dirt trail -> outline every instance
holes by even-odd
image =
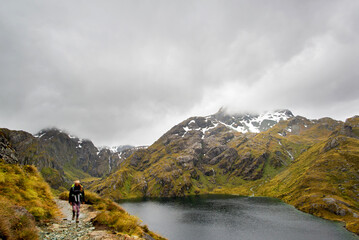
[[[79,223],[76,223],[72,218],[72,209],[68,202],[60,200],[55,200],[58,206],[61,211],[63,216],[55,221],[57,222],[50,223],[46,226],[41,227],[40,232],[40,239],[47,240],[112,240],[119,240],[132,239],[125,236],[118,236],[114,234],[107,230],[96,229],[92,224],[91,219],[95,217],[96,212],[89,209],[89,205],[85,204],[81,205],[81,211],[80,216]]]

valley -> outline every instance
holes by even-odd
[[[294,206],[300,210],[327,219],[343,222],[349,231],[359,234],[359,117],[355,116],[343,122],[328,118],[314,120],[299,116],[294,116],[290,110],[281,110],[259,114],[230,114],[221,109],[215,114],[203,117],[192,117],[175,126],[148,147],[132,147],[116,148],[97,147],[89,140],[80,139],[58,129],[44,129],[34,136],[23,131],[0,129],[0,156],[7,164],[33,165],[37,167],[43,177],[50,185],[56,194],[67,190],[73,180],[80,177],[86,188],[104,197],[108,197],[114,200],[152,198],[164,197],[169,198],[213,194],[274,197]]]

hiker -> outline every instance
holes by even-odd
[[[85,200],[85,195],[84,193],[83,186],[81,185],[79,180],[76,180],[72,186],[69,193],[69,202],[73,209],[73,213],[72,220],[74,220],[75,218],[75,214],[76,212],[76,222],[79,222],[80,205],[82,201],[83,204]]]

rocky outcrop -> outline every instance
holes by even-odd
[[[340,143],[346,140],[346,138],[344,137],[332,137],[334,138],[330,138],[327,142],[327,143],[323,148],[322,152],[326,152],[336,148],[340,145]]]
[[[137,151],[134,153],[133,153],[130,159],[130,165],[134,167],[140,167],[138,166],[142,165],[142,169],[149,161],[147,155],[148,151],[145,149]]]
[[[4,135],[0,132],[0,159],[2,159],[7,163],[13,164],[18,163],[18,160],[16,156],[15,150],[11,148],[9,141],[6,139]]]
[[[268,153],[265,153],[256,158],[249,152],[244,155],[240,157],[240,159],[233,167],[233,174],[237,176],[241,177],[246,180],[255,180],[260,178],[264,175],[263,174],[265,163],[269,155]]]
[[[348,118],[345,122],[343,127],[341,131],[341,134],[358,139],[359,139],[359,116],[355,116],[351,118]]]

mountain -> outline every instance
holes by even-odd
[[[104,163],[108,161],[108,174],[113,172],[119,169],[122,162],[136,151],[141,149],[145,149],[148,147],[146,146],[139,146],[137,147],[129,145],[121,145],[119,146],[108,147],[106,146],[98,147],[98,155],[100,159],[100,161]]]
[[[42,130],[34,136],[24,131],[15,131],[7,129],[0,129],[0,157],[9,163],[18,163],[23,165],[30,164],[36,165],[46,181],[48,181],[53,188],[58,189],[62,187],[68,188],[76,178],[84,179],[93,179],[93,177],[102,177],[116,170],[124,159],[122,155],[126,156],[134,151],[127,149],[127,154],[120,152],[114,152],[108,149],[104,148],[100,150],[89,140],[79,138],[71,135],[61,130],[54,128]]]
[[[293,147],[298,147],[295,140],[291,146],[286,147],[287,143],[275,140],[275,136],[282,137],[288,135],[294,135],[298,132],[314,126],[314,122],[301,117],[295,117],[290,120],[287,126],[279,130],[274,136],[265,132],[257,133],[248,132],[244,133],[235,130],[234,123],[230,123],[228,119],[237,120],[237,124],[241,121],[246,121],[248,125],[257,125],[259,131],[260,124],[254,124],[268,122],[263,116],[271,116],[271,121],[290,118],[293,114],[288,110],[260,115],[244,115],[228,116],[221,110],[216,114],[205,117],[192,117],[175,126],[171,129],[152,145],[146,149],[137,151],[125,160],[120,170],[103,182],[107,185],[106,181],[110,181],[115,187],[127,185],[120,180],[134,181],[138,187],[125,190],[120,187],[118,192],[110,190],[113,197],[164,196],[183,196],[189,194],[208,193],[214,186],[231,183],[235,185],[238,181],[257,180],[290,164],[294,157],[299,154]],[[326,136],[331,131],[326,128],[334,129],[339,122],[325,119],[318,121],[318,124],[323,123],[323,129],[320,134]],[[302,151],[306,150],[313,142],[318,141],[317,137],[313,136],[300,146]],[[100,193],[111,194],[106,190],[111,188],[98,184],[94,189]],[[131,175],[133,179],[129,179],[126,175]],[[132,181],[126,184],[133,186]],[[273,116],[282,116],[276,118]],[[326,126],[331,124],[335,126]]]
[[[102,195],[109,196],[115,199],[146,197],[173,197],[202,194],[237,194],[275,197],[283,200],[301,210],[329,219],[344,221],[349,230],[359,233],[359,191],[359,117],[355,116],[343,122],[327,118],[312,120],[299,116],[294,116],[290,111],[286,110],[260,115],[229,115],[222,111],[210,116],[190,118],[173,127],[148,148],[136,151],[123,161],[120,169],[109,176],[92,184],[91,189]]]

